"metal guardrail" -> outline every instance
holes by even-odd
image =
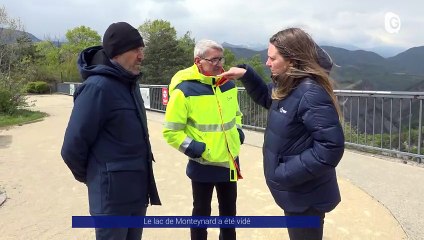
[[[424,152],[422,128],[423,124],[423,108],[424,92],[405,92],[371,91],[335,90],[336,95],[342,112],[342,124],[344,129],[346,145],[364,151],[411,159],[420,162],[424,159]],[[267,121],[267,110],[256,104],[252,100],[247,94],[244,88],[239,88],[238,98],[241,110],[243,114],[243,127],[259,131],[264,131]],[[165,112],[166,106],[162,104],[162,89],[168,87],[165,85],[140,85],[142,92],[143,98],[147,104],[146,109],[162,112]],[[58,92],[72,94],[78,83],[62,83],[57,86]]]
[[[424,92],[405,92],[373,91],[334,90],[340,104],[347,145],[371,151],[381,152],[399,157],[406,157],[411,158],[419,162],[424,158],[423,137],[422,131],[423,121],[423,106]]]
[[[56,89],[58,93],[62,93],[70,95],[74,95],[73,94],[75,90],[81,83],[69,82],[66,82],[62,83],[57,83],[56,88]]]
[[[168,86],[166,85],[140,85],[140,88],[147,88],[149,89],[150,107],[148,106],[146,106],[146,108],[153,111],[164,112],[165,112],[166,108],[166,105],[163,105],[162,102],[162,89],[164,88],[168,88]],[[143,100],[145,97],[146,96],[143,96]]]

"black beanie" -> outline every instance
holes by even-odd
[[[142,38],[138,30],[133,27],[129,24],[125,22],[118,22],[110,25],[106,31],[103,37],[103,47],[108,57],[111,58],[136,48],[145,46]]]

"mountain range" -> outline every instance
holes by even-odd
[[[419,91],[424,90],[424,46],[416,47],[411,48],[392,57],[385,58],[374,52],[362,50],[349,50],[342,48],[330,46],[320,46],[327,51],[332,58],[335,64],[331,73],[331,77],[336,80],[336,89],[357,90],[394,91]],[[248,59],[255,55],[259,55],[264,63],[267,61],[267,49],[260,51],[249,49],[226,43],[222,45],[233,52],[237,58],[243,58]]]
[[[42,41],[33,35],[33,34],[26,32],[18,30],[13,30],[7,29],[0,27],[0,40],[7,43],[16,41],[17,38],[24,36],[28,36],[31,40],[33,42],[37,42]]]
[[[349,50],[344,48],[324,45],[320,46],[327,51],[332,58],[335,64],[330,75],[335,81],[336,85],[335,89],[352,90],[398,91],[424,91],[424,46],[414,47],[400,53],[392,57],[385,58],[375,52],[362,50]],[[267,61],[267,49],[261,50],[255,50],[248,47],[226,43],[221,44],[227,49],[231,50],[237,58],[241,58],[248,59],[256,55],[260,56],[263,63]],[[0,27],[0,40],[7,43],[15,40],[19,37],[25,35],[29,37],[33,42],[39,42],[40,40],[30,33],[19,31],[13,31],[15,33],[5,32],[9,30]],[[269,70],[265,67],[268,72]]]

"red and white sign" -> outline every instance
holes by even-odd
[[[162,103],[163,105],[167,105],[168,103],[168,98],[169,100],[168,95],[168,88],[164,87],[162,89]]]

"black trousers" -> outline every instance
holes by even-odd
[[[310,208],[304,212],[296,213],[283,211],[285,212],[285,216],[319,216],[321,220],[321,224],[320,227],[316,228],[288,228],[288,231],[290,240],[322,240],[323,236],[323,232],[325,213],[314,209]]]
[[[95,230],[96,236],[96,240],[141,240],[142,236],[143,228],[96,228]],[[118,214],[120,215],[125,216],[145,216],[146,214],[147,207],[134,212],[122,214]],[[108,215],[95,215],[98,216],[108,216]],[[109,216],[113,216],[114,215],[110,215]]]
[[[192,181],[193,203],[193,207],[192,216],[211,216],[211,203],[214,186],[216,189],[219,206],[219,216],[236,216],[237,182],[228,182],[210,183],[198,182]],[[191,240],[207,240],[207,228],[190,228]],[[236,233],[235,228],[221,228],[219,238],[221,240],[236,240]]]

